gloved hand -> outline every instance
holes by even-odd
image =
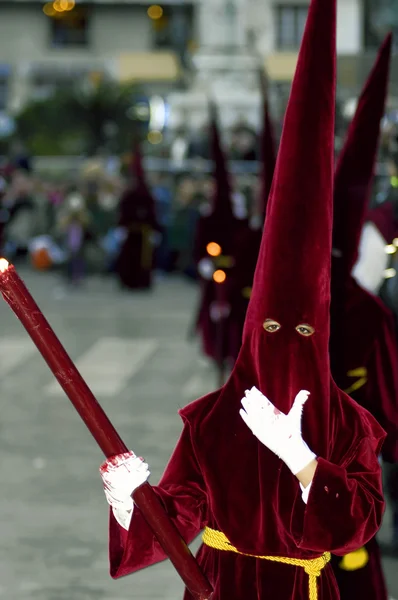
[[[281,459],[295,475],[305,468],[316,456],[309,448],[302,437],[301,426],[303,407],[309,396],[309,392],[303,390],[299,392],[288,415],[282,414],[257,388],[253,387],[250,391],[245,391],[245,396],[241,402],[243,407],[240,411],[240,415],[256,437],[269,449]]]
[[[138,457],[132,452],[128,452],[107,459],[100,467],[100,472],[103,482],[105,495],[108,502],[112,508],[116,519],[122,527],[128,530],[134,507],[134,503],[132,497],[133,492],[141,485],[147,481],[150,475],[148,464],[143,459]]]

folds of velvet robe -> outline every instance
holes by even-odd
[[[332,324],[331,352],[332,372],[338,386],[346,391],[355,400],[375,417],[387,433],[387,438],[383,446],[382,455],[384,460],[391,463],[398,463],[398,348],[395,336],[395,328],[392,314],[379,299],[362,288],[351,278],[346,287],[345,302],[344,307],[336,307],[339,322],[335,328]]]
[[[159,485],[155,489],[171,518],[186,541],[191,542],[207,525],[223,532],[234,546],[244,553],[302,558],[313,558],[327,551],[343,555],[364,545],[379,529],[384,507],[378,456],[385,434],[374,419],[331,383],[331,417],[325,434],[329,440],[329,450],[319,460],[307,505],[303,504],[299,483],[286,466],[253,436],[238,414],[237,381],[230,380],[223,389],[191,404],[180,412],[184,422],[182,434]],[[202,545],[197,556],[199,563],[215,588],[214,600],[253,600],[275,598],[279,600],[306,599],[308,594],[308,577],[302,568],[280,564],[212,549]],[[164,560],[165,555],[136,507],[128,533],[122,529],[111,514],[110,523],[110,561],[112,577],[117,578]],[[319,600],[337,600],[339,596],[331,566],[326,566],[319,580]],[[226,402],[231,413],[228,419],[224,418]],[[185,600],[191,600],[191,595],[186,591]]]

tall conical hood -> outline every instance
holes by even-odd
[[[133,145],[133,153],[131,165],[131,171],[135,179],[135,185],[141,189],[149,190],[147,183],[143,166],[143,160],[141,147],[138,141],[136,140]]]
[[[388,83],[392,41],[391,34],[386,37],[379,51],[376,61],[360,96],[356,112],[349,128],[345,143],[340,155],[335,175],[333,237],[333,253],[338,263],[334,272],[338,268],[340,277],[349,277],[357,259],[360,237],[370,197],[377,155],[380,127],[380,123],[384,113]]]
[[[310,426],[307,439],[314,451],[321,451],[327,442],[324,427],[318,436],[316,422],[328,423],[329,415],[331,380],[328,354],[332,225],[334,132],[336,65],[336,0],[312,0],[310,7],[286,114],[267,211],[267,216],[244,330],[242,350],[232,377],[242,377],[244,373],[250,373],[249,379],[265,393],[280,411],[289,412],[296,394],[303,388],[311,393],[305,408],[304,427]]]
[[[133,155],[130,167],[133,181],[128,181],[127,186],[120,203],[120,223],[133,222],[138,222],[151,224],[154,228],[158,228],[156,214],[155,201],[150,188],[146,180],[145,174],[142,162],[142,155],[139,143],[136,140],[133,147]]]
[[[264,218],[266,213],[269,195],[274,174],[277,152],[274,131],[270,116],[267,89],[267,84],[264,72],[260,72],[260,85],[262,93],[263,128],[260,141],[260,158],[261,164],[259,194],[259,208]]]
[[[218,123],[217,110],[214,102],[209,102],[210,117],[211,121],[210,127],[211,141],[211,157],[214,162],[214,170],[213,174],[215,181],[215,193],[213,199],[213,214],[217,214],[220,219],[229,219],[234,218],[232,206],[231,194],[232,194],[230,178],[228,171],[226,159],[222,146]]]
[[[328,322],[332,215],[334,121],[335,99],[335,1],[312,0],[285,118],[267,214],[267,220],[263,236],[245,328],[246,335],[254,328],[261,327],[267,317],[295,325],[307,322],[327,333]]]

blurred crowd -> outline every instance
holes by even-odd
[[[134,185],[134,175],[128,170],[110,174],[88,160],[77,177],[56,181],[37,175],[29,168],[18,166],[11,169],[4,169],[0,179],[0,241],[1,253],[14,262],[28,260],[34,268],[41,270],[57,268],[64,272],[67,280],[73,283],[81,282],[87,273],[108,273],[114,271],[115,261],[125,238],[124,227],[120,225],[120,202],[125,189]],[[192,279],[196,279],[196,270],[193,259],[193,242],[197,219],[204,208],[211,200],[215,182],[210,175],[181,173],[176,176],[160,172],[148,174],[147,181],[154,200],[159,234],[154,242],[155,250],[155,270],[161,273],[180,272]],[[235,180],[235,200],[244,212],[251,205],[257,184],[255,176],[247,175]]]
[[[57,269],[65,275],[66,281],[75,284],[82,282],[87,273],[115,273],[117,258],[126,239],[126,227],[122,225],[121,200],[126,189],[134,187],[134,174],[131,168],[132,155],[107,157],[100,148],[97,155],[82,161],[80,171],[57,177],[35,173],[32,162],[22,142],[16,142],[0,163],[0,251],[9,259],[14,261],[27,261],[37,270]],[[199,217],[210,203],[214,195],[215,180],[200,163],[211,158],[208,126],[195,133],[178,129],[168,150],[168,157],[177,168],[172,171],[151,171],[144,174],[155,206],[157,226],[153,241],[154,251],[153,267],[158,276],[176,271],[193,280],[198,277],[193,253],[196,225]],[[397,124],[388,119],[384,127],[380,153],[384,174],[376,180],[375,199],[379,201],[385,200],[398,176],[396,161],[390,159],[397,154],[398,142]],[[227,132],[225,147],[227,157],[231,160],[246,161],[252,165],[259,160],[259,134],[243,121]],[[236,214],[241,214],[241,218],[250,217],[255,209],[258,192],[258,175],[249,169],[231,178],[232,196]],[[193,159],[198,166],[190,172],[183,171],[185,159]]]

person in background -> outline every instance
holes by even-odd
[[[128,289],[150,289],[152,285],[152,280],[154,260],[154,249],[159,228],[156,217],[155,208],[155,202],[150,189],[147,183],[143,166],[140,146],[137,141],[135,145],[128,183],[119,203],[118,212],[118,225],[125,233],[125,238],[115,265],[121,286]]]
[[[63,213],[58,226],[60,234],[63,240],[63,245],[67,254],[66,269],[66,273],[67,281],[73,286],[80,285],[84,280],[86,273],[86,267],[85,252],[88,233],[90,226],[90,218],[83,198],[76,189],[67,196]]]
[[[11,255],[25,257],[28,251],[28,245],[35,232],[36,220],[36,205],[34,200],[31,180],[26,171],[16,170],[11,177],[11,181],[3,200],[3,207],[8,211],[7,234],[6,240],[9,254]]]
[[[193,254],[196,225],[199,215],[199,210],[196,201],[197,187],[196,183],[192,177],[188,175],[184,175],[177,184],[176,196],[171,225],[170,234],[171,269],[176,270],[191,278],[195,278],[196,270],[194,266]]]
[[[161,236],[161,241],[155,252],[155,267],[162,272],[168,272],[170,265],[170,257],[169,232],[172,221],[172,195],[170,185],[167,176],[163,173],[159,173],[155,176],[152,188],[153,197],[154,195],[156,217],[159,228],[159,232]]]

